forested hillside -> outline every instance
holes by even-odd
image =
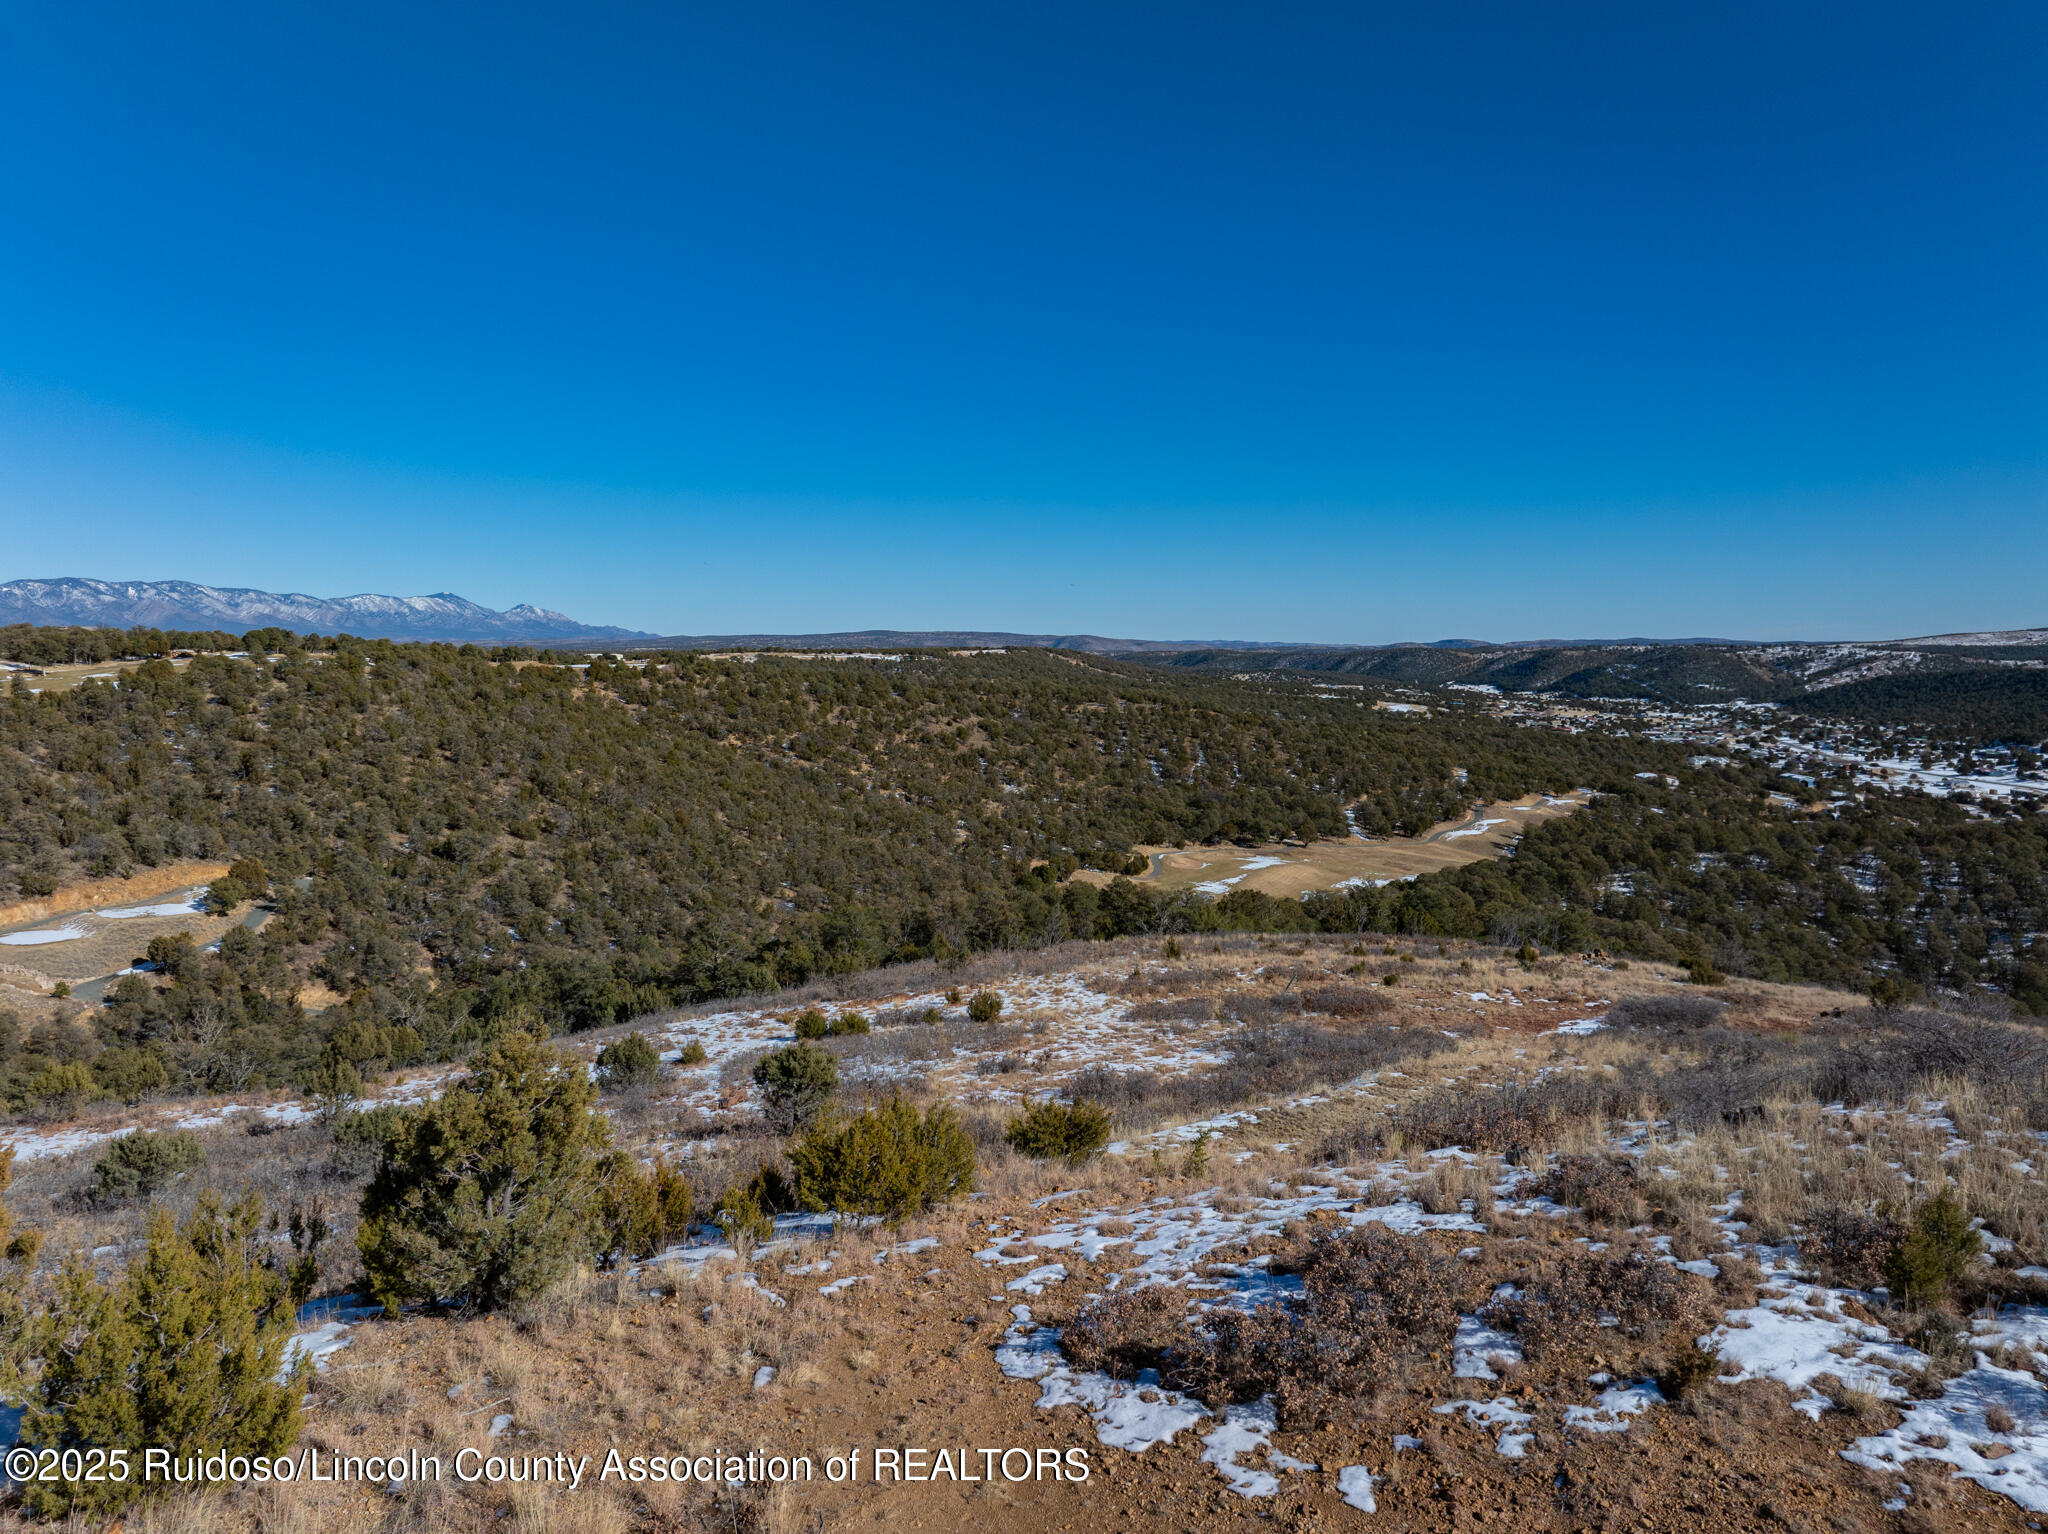
[[[176,1081],[225,1089],[297,1078],[346,1025],[362,1059],[444,1052],[511,1012],[571,1030],[645,1010],[909,959],[1141,931],[1324,927],[1430,932],[1674,956],[1782,978],[1860,981],[1888,965],[1925,983],[1996,984],[2048,1006],[2025,945],[2046,927],[2042,817],[1979,820],[1939,802],[1874,795],[1821,816],[1770,808],[1768,790],[1805,791],[1759,767],[1689,768],[1680,748],[1614,733],[1538,729],[1451,708],[1425,719],[1315,697],[1309,687],[1208,677],[1046,652],[846,662],[655,655],[642,667],[599,659],[585,670],[515,651],[345,641],[316,654],[275,633],[245,638],[251,654],[144,663],[120,682],[33,694],[18,678],[0,701],[0,885],[10,897],[186,858],[257,858],[270,876],[274,918],[151,976],[124,977],[96,1015],[102,1042],[154,1053]],[[1296,904],[1242,891],[1217,900],[1068,878],[1077,868],[1142,873],[1134,845],[1416,832],[1483,802],[1582,786],[1602,791],[1592,811],[1532,832],[1515,857],[1383,889],[1337,890]],[[346,1000],[314,1019],[296,999],[311,981]]]
[[[18,682],[0,707],[0,865],[22,893],[181,858],[256,857],[272,875],[278,915],[258,934],[238,934],[169,993],[123,981],[112,1009],[129,1040],[176,1034],[195,1005],[223,1017],[210,1053],[235,1055],[253,1079],[289,1069],[305,1047],[289,995],[310,976],[380,1019],[403,1018],[432,1045],[492,1012],[531,1007],[556,1028],[612,1021],[634,1010],[917,957],[1091,935],[1147,918],[1082,883],[1025,877],[1034,861],[1123,871],[1136,842],[1347,834],[1346,805],[1366,830],[1412,832],[1485,799],[1604,778],[1617,766],[1606,742],[1460,720],[1425,723],[1285,693],[1041,654],[845,663],[659,657],[644,669],[599,660],[586,671],[446,647],[343,643],[330,653],[147,663],[113,686],[32,695]]]
[[[1780,981],[1826,981],[1858,988],[1881,976],[1967,993],[1990,987],[2035,1012],[2048,1011],[2048,809],[1986,818],[1949,801],[1918,795],[1870,794],[1819,811],[1771,805],[1756,771],[1716,767],[1683,774],[1680,788],[1634,780],[1600,796],[1586,813],[1532,828],[1508,860],[1470,865],[1402,887],[1309,897],[1308,912],[1326,926],[1449,934],[1572,949],[1595,946]]]
[[[2048,670],[1991,665],[1980,669],[1909,673],[1847,684],[1818,692],[1798,703],[1801,712],[1853,722],[1902,722],[1926,726],[1949,737],[1979,744],[1999,742],[2035,745],[2048,740]]]
[[[1149,665],[1214,674],[1266,673],[1341,677],[1395,686],[1434,688],[1456,683],[1584,699],[1632,699],[1686,707],[1717,701],[1779,702],[1802,712],[1850,722],[1923,726],[1972,743],[2039,743],[2048,738],[2048,652],[2039,646],[1960,646],[1904,642],[1888,644],[1605,644],[1578,646],[1308,648],[1250,653],[1192,649],[1142,657]]]

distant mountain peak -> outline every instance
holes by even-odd
[[[0,582],[0,623],[227,631],[235,633],[272,626],[302,633],[351,633],[362,637],[447,642],[581,644],[636,642],[655,637],[635,630],[582,624],[559,613],[525,603],[500,613],[449,591],[406,597],[369,593],[333,598],[208,585],[178,580],[107,580],[69,577]]]

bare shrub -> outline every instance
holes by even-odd
[[[1901,1102],[1945,1078],[1961,1078],[1975,1085],[1987,1104],[2025,1111],[2032,1128],[2048,1128],[2048,1038],[2038,1029],[1918,1010],[1855,1014],[1834,1020],[1815,1034],[1825,1047],[1812,1070],[1810,1093],[1819,1101]]]
[[[1886,1269],[1905,1236],[1900,1222],[1885,1211],[1870,1212],[1837,1202],[1810,1204],[1803,1219],[1799,1250],[1823,1281],[1842,1288],[1869,1289],[1883,1282]]]
[[[890,1027],[865,1035],[846,1036],[831,1040],[827,1048],[847,1066],[934,1062],[953,1057],[954,1028],[939,1026],[919,1027]]]
[[[1108,1109],[1116,1123],[1128,1125],[1139,1123],[1150,1117],[1149,1105],[1162,1098],[1166,1090],[1157,1074],[1149,1070],[1119,1070],[1102,1066],[1094,1066],[1080,1072],[1070,1079],[1066,1089],[1075,1100],[1092,1101]]]
[[[1625,998],[1615,1003],[1605,1016],[1609,1027],[1630,1029],[1659,1028],[1674,1031],[1693,1031],[1717,1025],[1728,1009],[1725,1002],[1706,997],[1705,996],[1641,996]]]
[[[1381,1016],[1390,1009],[1390,1001],[1366,987],[1353,985],[1338,985],[1305,992],[1303,1002],[1310,1010],[1351,1021],[1361,1021]]]
[[[878,1009],[872,1019],[874,1029],[883,1030],[903,1027],[936,1025],[945,1022],[944,1013],[937,1007],[906,1007]]]
[[[1061,1330],[1061,1346],[1069,1358],[1081,1369],[1102,1371],[1121,1379],[1133,1379],[1144,1369],[1164,1369],[1176,1349],[1185,1351],[1193,1337],[1185,1326],[1188,1305],[1186,1292],[1159,1285],[1120,1289],[1085,1307]]]
[[[1279,998],[1256,992],[1240,992],[1228,996],[1221,1005],[1222,1012],[1251,1028],[1269,1027],[1277,1022],[1298,1020],[1302,1011],[1298,997]]]
[[[1299,1265],[1305,1291],[1293,1306],[1267,1305],[1250,1312],[1220,1311],[1209,1314],[1210,1333],[1188,1364],[1187,1375],[1214,1405],[1273,1394],[1284,1425],[1348,1414],[1394,1378],[1406,1360],[1446,1350],[1454,1334],[1468,1276],[1426,1239],[1394,1235],[1375,1225],[1340,1232],[1312,1243]]]
[[[1071,1098],[1093,1100],[1109,1108],[1120,1126],[1131,1127],[1162,1117],[1194,1115],[1261,1097],[1296,1091],[1319,1082],[1341,1082],[1375,1069],[1433,1054],[1452,1047],[1452,1041],[1433,1029],[1379,1028],[1339,1031],[1296,1022],[1248,1028],[1227,1042],[1230,1061],[1209,1070],[1169,1077],[1146,1071],[1115,1071],[1098,1067],[1079,1073],[1066,1088]]]
[[[1167,1022],[1187,1020],[1209,1020],[1218,1016],[1219,1004],[1215,999],[1207,997],[1192,997],[1183,999],[1148,1000],[1133,1004],[1124,1014],[1125,1020],[1135,1022]]]
[[[1707,1330],[1719,1319],[1720,1310],[1706,1281],[1638,1250],[1617,1255],[1578,1255],[1562,1258],[1548,1274],[1488,1304],[1485,1312],[1494,1323],[1511,1326],[1534,1357],[1559,1356],[1588,1349],[1602,1336],[1602,1316],[1612,1316],[1625,1337],[1655,1343],[1669,1330],[1691,1338]]]
[[[1408,1141],[1422,1148],[1461,1146],[1471,1150],[1506,1154],[1516,1160],[1557,1141],[1572,1126],[1615,1112],[1622,1098],[1616,1083],[1605,1078],[1574,1074],[1549,1077],[1539,1082],[1510,1081],[1494,1087],[1441,1089],[1409,1102],[1394,1115],[1391,1125]]]
[[[1107,984],[1103,989],[1123,997],[1155,997],[1196,990],[1215,981],[1217,976],[1210,971],[1189,966],[1180,966],[1145,972],[1137,972]]]
[[[1534,1184],[1534,1193],[1583,1211],[1589,1220],[1604,1224],[1638,1225],[1648,1216],[1648,1204],[1636,1164],[1626,1159],[1586,1154],[1562,1154],[1553,1168]]]

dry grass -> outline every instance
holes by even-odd
[[[1217,1042],[1303,1025],[1335,1039],[1413,1033],[1442,1047],[1359,1073],[1341,1048],[1327,1071],[1296,1056],[1281,1074],[1243,1073],[1209,1097],[1172,1086],[1142,1099],[1121,1133],[1161,1130],[1161,1155],[1144,1143],[1077,1168],[1029,1162],[999,1141],[1009,1103],[987,1095],[969,1103],[985,1196],[895,1230],[847,1228],[798,1250],[750,1253],[758,1289],[731,1263],[578,1275],[517,1314],[457,1320],[417,1317],[363,1327],[318,1384],[308,1440],[366,1454],[410,1444],[446,1456],[463,1446],[601,1454],[612,1442],[702,1453],[740,1431],[786,1431],[816,1453],[899,1429],[906,1402],[927,1392],[935,1359],[972,1373],[984,1392],[1006,1392],[988,1357],[1007,1320],[1001,1274],[972,1260],[994,1224],[1033,1233],[1077,1205],[1047,1198],[1081,1187],[1104,1235],[1130,1234],[1152,1201],[1206,1193],[1218,1212],[1247,1211],[1288,1187],[1331,1181],[1325,1154],[1376,1184],[1360,1192],[1375,1203],[1411,1196],[1436,1213],[1470,1208],[1490,1230],[1436,1240],[1444,1255],[1475,1247],[1454,1269],[1468,1309],[1503,1281],[1537,1294],[1582,1290],[1607,1307],[1629,1227],[1649,1226],[1681,1261],[1711,1254],[1724,1272],[1713,1295],[1648,1296],[1621,1335],[1563,1330],[1503,1391],[1582,1394],[1596,1342],[1608,1369],[1656,1370],[1703,1319],[1697,1307],[1754,1304],[1756,1271],[1724,1251],[1717,1213],[1749,1221],[1752,1239],[1795,1239],[1820,1201],[1867,1209],[1948,1188],[2017,1249],[2005,1269],[2048,1257],[2048,1185],[2028,1169],[2029,1110],[1971,1075],[1914,1077],[1914,1100],[1838,1110],[1788,1091],[1742,1095],[1735,1114],[1660,1122],[1656,1082],[1676,1082],[1690,1104],[1714,1084],[1696,1072],[1720,1050],[1788,1060],[1815,1037],[1799,1027],[1837,999],[1778,987],[1731,988],[1721,1029],[1563,1034],[1542,1031],[1616,994],[1691,994],[1655,975],[1545,957],[1532,970],[1476,944],[1250,938],[1188,940],[1170,962],[1156,938],[974,965],[944,978],[963,989],[1082,966],[1091,988],[1127,1001],[1134,1036]],[[430,1485],[373,1497],[340,1490],[182,1499],[131,1516],[130,1530],[802,1528],[805,1507],[787,1496],[651,1487],[616,1496]],[[911,1089],[960,1098],[1002,1087],[1057,1087],[1065,1022],[1055,1008],[1016,1008],[993,1025],[893,1023],[836,1043],[845,1061],[942,1063]],[[317,1128],[250,1137],[233,1124],[210,1132],[205,1183],[261,1186],[274,1206],[324,1190],[344,1221],[357,1181],[329,1171],[328,1142]],[[745,1113],[688,1117],[656,1093],[615,1104],[621,1141],[635,1151],[681,1142],[701,1194],[782,1153]],[[1429,1112],[1486,1099],[1516,1080],[1565,1104],[1512,1170],[1499,1155],[1430,1157]],[[89,1174],[90,1156],[23,1166],[13,1201],[65,1244],[114,1245],[140,1234],[141,1210],[85,1210],[68,1203]],[[1405,1357],[1370,1392],[1390,1417],[1452,1388],[1447,1358]],[[1093,1266],[1062,1249],[1071,1280],[1033,1305],[1053,1321],[1132,1259],[1113,1247]],[[1710,1381],[1686,1393],[1687,1432],[1740,1433],[1740,1395]],[[1572,1219],[1518,1218],[1495,1206],[1494,1186],[1512,1174],[1582,1211]],[[1221,1132],[1199,1180],[1182,1176],[1184,1142],[1164,1132],[1226,1110],[1249,1115]],[[1928,1390],[1962,1347],[1933,1317],[1887,1319],[1914,1328],[1936,1359]],[[1318,1226],[1308,1220],[1262,1242],[1282,1272]],[[944,1062],[956,1046],[1023,1067],[989,1076]],[[1848,1417],[1879,1422],[1887,1410],[1844,1389],[1832,1398]],[[1584,1238],[1618,1241],[1604,1265],[1588,1263]],[[829,1298],[818,1285],[848,1275],[876,1280]],[[928,1234],[939,1248],[896,1258],[893,1244]],[[1432,1440],[1470,1472],[1476,1461],[1432,1427]],[[802,994],[843,993],[878,980],[853,977]],[[783,1268],[830,1259],[829,1274],[789,1276]],[[1922,1108],[1920,1092],[1939,1099],[1954,1133]],[[1513,989],[1522,1007],[1470,1000]],[[487,1436],[496,1415],[514,1419],[509,1437]],[[777,1370],[765,1395],[752,1387],[763,1365]],[[1639,1171],[1612,1173],[1625,1149]]]
[[[1137,881],[1175,890],[1235,875],[1234,888],[1253,889],[1282,898],[1297,898],[1306,891],[1331,888],[1350,878],[1399,878],[1499,857],[1531,826],[1583,807],[1584,800],[1571,795],[1554,805],[1534,793],[1517,800],[1488,805],[1456,819],[1442,822],[1416,837],[1326,838],[1307,843],[1272,843],[1248,848],[1224,845],[1181,848],[1150,846],[1136,849],[1152,860],[1152,868]],[[1085,872],[1077,876],[1090,883],[1107,884],[1108,876]],[[1279,862],[1243,872],[1246,863],[1263,858]]]

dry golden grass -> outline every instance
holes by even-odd
[[[1345,880],[1401,878],[1501,856],[1527,827],[1583,807],[1584,799],[1565,795],[1555,804],[1534,793],[1514,801],[1486,805],[1466,815],[1440,823],[1417,837],[1327,838],[1308,843],[1270,843],[1247,848],[1226,845],[1180,848],[1144,846],[1135,849],[1151,861],[1151,869],[1137,881],[1175,890],[1218,880],[1231,880],[1231,888],[1256,890],[1282,898],[1296,898],[1308,890],[1333,888]],[[1085,871],[1074,877],[1105,885],[1111,876]],[[1246,864],[1259,859],[1280,859],[1276,865],[1243,871]]]

